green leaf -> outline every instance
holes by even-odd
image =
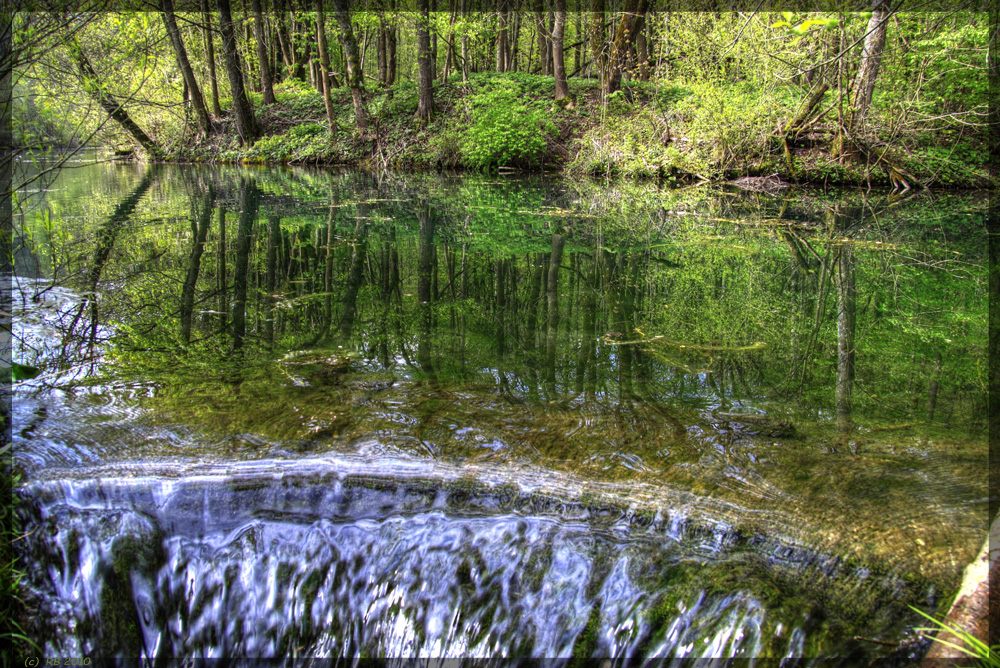
[[[786,21],[780,21],[771,25],[771,29],[772,28],[790,27],[790,23]]]
[[[12,376],[13,381],[17,382],[34,378],[41,374],[41,370],[34,367],[13,362],[11,366]]]

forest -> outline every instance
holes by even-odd
[[[10,641],[0,665],[37,666],[41,656],[139,659],[152,665],[206,658],[530,657],[572,667],[578,658],[733,666],[747,662],[907,666],[966,655],[997,664],[1000,627],[987,627],[989,544],[999,535],[995,436],[1000,433],[1000,245],[995,201],[1000,71],[997,3],[896,0],[788,4],[694,0],[16,0],[0,9],[0,269],[1,487],[12,507],[0,509],[0,637]],[[960,649],[935,628],[954,623]]]
[[[682,7],[665,0],[594,0],[585,7],[560,0],[422,0],[412,7],[390,0],[370,4],[290,0],[159,1],[154,11],[129,11],[84,3],[70,11],[16,12],[4,76],[11,76],[13,145],[36,156],[48,149],[99,146],[118,156],[180,162],[341,164],[372,169],[441,170],[546,170],[581,176],[628,176],[679,184],[765,176],[799,183],[885,185],[904,191],[924,187],[989,188],[989,68],[997,65],[989,49],[990,15],[974,4],[943,7],[876,1],[864,11],[765,11],[761,6],[735,11]]]

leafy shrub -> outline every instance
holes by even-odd
[[[987,187],[989,183],[988,164],[988,153],[985,147],[967,142],[958,142],[949,147],[931,146],[917,146],[902,161],[907,169],[928,185],[941,184],[951,186],[967,187],[971,185],[978,187]]]
[[[606,108],[609,115],[625,115],[631,112],[633,108],[632,104],[628,99],[622,90],[618,90],[608,96],[606,102]]]
[[[773,145],[772,138],[783,116],[787,116],[787,109],[772,92],[747,85],[700,83],[691,85],[692,93],[677,102],[673,108],[673,116],[679,123],[686,140],[683,152],[689,162],[699,166],[698,172],[706,176],[717,176],[729,169],[759,166],[772,160],[779,148]]]
[[[243,162],[313,162],[331,157],[335,152],[325,125],[318,123],[308,123],[291,128],[286,133],[261,138],[241,155]]]
[[[371,110],[374,115],[383,119],[401,118],[406,119],[415,115],[418,106],[419,96],[418,86],[414,83],[400,83],[391,87],[392,95],[377,95],[371,104]]]
[[[322,94],[307,83],[293,79],[275,85],[274,90],[277,103],[287,107],[299,114],[321,112],[325,111]]]
[[[486,93],[496,88],[505,88],[522,97],[550,97],[554,92],[554,82],[551,76],[535,75],[524,72],[495,73],[487,72],[472,74],[469,78],[469,87],[473,93]]]
[[[665,111],[669,110],[682,100],[693,93],[693,89],[683,86],[676,86],[668,85],[657,91],[655,95],[655,103],[658,109]]]
[[[455,168],[461,164],[462,156],[460,149],[463,138],[463,132],[457,123],[449,122],[437,132],[430,135],[428,145],[431,163],[447,168]]]
[[[679,156],[676,150],[669,145],[670,130],[664,117],[646,108],[631,116],[623,117],[608,116],[606,122],[589,130],[579,141],[579,151],[568,167],[570,171],[599,175],[621,174],[640,177],[658,177],[678,166]]]
[[[471,121],[461,146],[461,152],[467,166],[478,169],[486,169],[497,166],[536,165],[546,145],[546,134],[554,133],[556,129],[546,110],[540,103],[528,104],[519,96],[515,85],[505,83],[491,90],[487,90],[469,97]]]

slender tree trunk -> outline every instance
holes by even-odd
[[[645,13],[648,5],[648,0],[626,0],[623,13],[611,47],[611,61],[605,89],[605,95],[609,95],[620,89],[622,79],[626,71],[630,57],[635,47],[637,30],[640,19]]]
[[[277,262],[278,250],[282,242],[280,218],[271,214],[268,218],[268,226],[269,232],[268,237],[265,284],[264,288],[266,306],[264,320],[264,338],[269,347],[274,345],[275,317],[274,311],[275,297],[275,291],[277,283]]]
[[[230,84],[237,129],[240,143],[245,145],[253,142],[258,134],[258,128],[254,112],[246,93],[236,45],[236,36],[231,15],[229,0],[216,0],[227,72]]]
[[[555,88],[555,100],[562,100],[570,97],[565,67],[563,41],[566,22],[566,0],[555,0],[556,7],[555,14],[555,23],[552,35]]]
[[[321,68],[322,90],[329,130],[333,132],[336,124],[335,119],[335,111],[333,106],[331,90],[329,50],[325,32],[324,0],[315,0],[316,22],[316,29]]]
[[[543,254],[537,253],[533,259],[533,264],[532,277],[529,286],[528,303],[527,301],[528,315],[526,327],[526,349],[533,350],[536,346],[535,334],[537,327],[537,320],[543,269],[545,264]]]
[[[117,204],[113,212],[97,231],[96,245],[90,268],[87,272],[85,285],[89,288],[72,321],[64,338],[64,346],[74,339],[74,332],[89,304],[90,310],[90,348],[95,347],[99,317],[97,291],[103,270],[110,257],[120,232],[127,224],[142,198],[155,181],[159,170],[159,165],[147,167],[140,182],[132,192]],[[79,49],[75,39],[69,46]]]
[[[555,14],[550,7],[547,13],[547,27],[545,33],[544,50],[546,65],[545,75],[554,75],[554,58],[552,34],[555,28]]]
[[[418,311],[420,315],[417,356],[419,365],[425,372],[433,373],[433,368],[430,347],[430,334],[432,318],[432,274],[434,267],[435,245],[434,246],[435,219],[427,204],[421,202],[417,204],[419,225],[417,283]]]
[[[340,325],[341,335],[345,338],[350,337],[356,317],[357,307],[357,298],[363,277],[362,273],[367,255],[367,220],[369,213],[367,204],[358,203],[358,215],[355,225],[351,263],[346,286],[342,315]]]
[[[429,121],[434,111],[433,92],[433,79],[431,63],[429,27],[429,0],[418,0],[418,12],[416,18],[418,57],[418,107],[416,115],[418,119],[425,122]]]
[[[251,238],[259,201],[256,187],[253,180],[244,180],[241,184],[239,198],[240,210],[234,276],[234,293],[232,319],[233,348],[237,350],[242,347],[246,331],[246,308],[248,288],[248,276],[249,258],[251,251]]]
[[[597,72],[602,94],[606,91],[608,74],[608,59],[606,51],[605,28],[605,4],[604,0],[592,0],[592,9],[590,19],[590,40],[593,62]]]
[[[853,251],[848,245],[841,247],[836,276],[838,320],[837,321],[838,343],[838,360],[835,397],[838,431],[847,432],[852,429],[851,405],[852,392],[855,373],[855,352],[854,347],[856,300]]]
[[[941,375],[942,356],[939,350],[935,354],[933,375],[929,384],[928,395],[928,422],[932,422],[934,419],[939,388],[939,383]]]
[[[583,31],[582,16],[583,12],[579,11],[573,11],[575,23],[575,35],[576,43],[573,48],[574,52],[574,73],[578,72],[583,68],[582,51],[585,40]]]
[[[388,73],[387,74],[388,64],[387,56],[388,42],[388,31],[384,14],[380,12],[379,21],[377,48],[378,82],[383,86],[387,85]]]
[[[546,44],[546,27],[543,0],[535,0],[533,8],[534,12],[536,35],[536,41],[539,57],[539,70],[540,74],[544,75],[548,74],[549,66]]]
[[[391,25],[387,34],[387,76],[386,85],[390,86],[395,83],[397,75],[397,50],[398,26]],[[396,11],[396,0],[390,0],[390,9]]]
[[[293,20],[292,39],[292,47],[294,55],[294,77],[304,82],[307,81],[306,65],[309,63],[311,50],[309,47],[310,40],[303,35],[307,30],[303,22]],[[304,42],[303,48],[297,48],[295,40],[297,34],[300,38],[300,43]]]
[[[273,80],[266,40],[266,30],[262,8],[261,0],[252,0],[252,9],[254,16],[254,32],[261,73],[261,85],[263,96],[263,104],[274,104],[276,100],[273,91]]]
[[[277,0],[275,6],[276,31],[280,50],[286,77],[294,73],[295,59],[294,49],[286,20],[287,14],[283,0]]]
[[[461,49],[462,71],[463,83],[468,83],[469,67],[468,61],[469,57],[469,40],[465,30],[463,30],[461,40]],[[464,26],[464,20],[467,16],[467,0],[460,0],[461,15],[462,15]]]
[[[363,133],[368,130],[368,117],[364,102],[364,86],[359,54],[351,22],[350,11],[350,0],[334,0],[336,15],[340,28],[347,66],[347,84],[351,91],[356,122],[359,130]]]
[[[181,327],[181,338],[184,343],[190,343],[194,305],[194,300],[201,262],[208,231],[211,225],[211,217],[214,200],[214,189],[209,186],[202,205],[202,210],[196,221],[193,217],[191,223],[193,238],[193,243],[189,257],[188,268],[182,290],[180,309]]]
[[[559,318],[558,290],[559,280],[559,273],[565,241],[565,237],[560,234],[553,234],[547,286],[548,323],[546,345],[546,378],[553,392],[555,383],[555,364]]]
[[[227,255],[226,230],[226,214],[225,205],[220,205],[217,213],[219,230],[218,251],[218,271],[218,282],[217,286],[219,294],[218,302],[219,318],[219,329],[220,335],[225,335],[228,327],[228,319],[227,314],[229,309],[228,296],[228,283],[226,259]]]
[[[202,12],[203,34],[210,81],[213,113],[217,118],[221,117],[223,113],[220,105],[217,72],[215,59],[214,38],[208,7],[208,0],[202,0]]]
[[[649,81],[651,74],[651,68],[649,62],[649,40],[647,39],[646,20],[646,14],[643,14],[639,19],[636,38],[636,49],[638,76],[639,81]]]
[[[160,147],[133,121],[124,108],[105,88],[75,36],[69,46],[70,55],[76,63],[79,71],[83,87],[114,120],[125,130],[153,157],[159,156],[161,152]]]
[[[874,0],[872,12],[857,74],[854,85],[854,99],[850,125],[851,132],[855,135],[861,131],[865,118],[870,107],[879,70],[886,37],[889,14],[886,0]]]
[[[212,134],[212,123],[199,85],[193,71],[175,18],[172,0],[161,0],[161,15],[164,21],[167,32],[192,105],[194,108],[199,130],[204,135]]]
[[[436,80],[438,67],[438,34],[437,30],[430,30],[431,48],[431,56],[430,60],[431,64],[431,76],[432,80]],[[438,0],[430,0],[430,14],[436,17],[438,9]]]
[[[509,70],[508,47],[508,31],[509,13],[507,10],[507,0],[497,0],[498,29],[496,47],[496,72],[505,72]]]

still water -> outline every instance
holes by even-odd
[[[26,538],[20,542],[34,607],[32,636],[52,655],[145,657],[406,656],[660,657],[666,665],[691,657],[857,663],[892,654],[899,666],[920,646],[893,650],[921,621],[907,606],[940,612],[985,536],[987,515],[985,202],[976,195],[776,192],[714,186],[665,191],[652,185],[578,183],[546,178],[418,175],[81,163],[25,190],[13,289],[16,361],[41,373],[14,387],[13,436]]]

